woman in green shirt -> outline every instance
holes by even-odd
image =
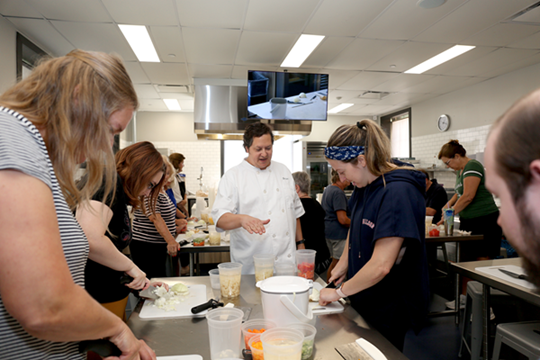
[[[481,163],[466,156],[466,151],[458,140],[451,140],[443,146],[438,155],[439,159],[443,161],[446,166],[456,171],[455,195],[449,200],[444,208],[453,207],[455,213],[460,215],[460,230],[471,231],[472,235],[484,234],[484,240],[471,242],[462,244],[463,254],[466,259],[461,260],[473,260],[489,258],[494,258],[500,254],[500,245],[503,231],[497,223],[499,212],[492,195],[485,187],[485,177],[484,168]]]

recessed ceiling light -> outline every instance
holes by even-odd
[[[181,110],[181,108],[179,104],[177,99],[163,99],[168,109],[172,111],[177,111]]]
[[[419,0],[416,5],[423,8],[428,9],[434,8],[438,7],[442,5],[447,1],[445,0]]]
[[[475,48],[475,46],[457,45],[437,55],[414,67],[404,72],[410,74],[420,74],[454,58]]]
[[[324,38],[326,36],[314,35],[310,35],[302,34],[293,47],[281,65],[281,67],[300,67],[310,54],[311,54]]]
[[[328,111],[328,113],[334,114],[344,110],[354,105],[353,103],[343,103],[335,107]]]
[[[161,62],[146,28],[146,26],[138,25],[120,25],[119,23],[119,27],[138,59],[139,61],[144,62]]]

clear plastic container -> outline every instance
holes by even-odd
[[[262,348],[262,342],[260,339],[261,334],[256,334],[250,338],[248,342],[248,347],[251,351],[252,356],[252,360],[264,360],[264,354]],[[259,344],[261,348],[262,349],[257,348],[259,347],[258,345],[252,346],[257,343],[261,343]]]
[[[211,284],[212,289],[219,290],[220,290],[220,284],[219,269],[213,269],[209,271],[209,273]]]
[[[218,264],[220,282],[221,292],[221,298],[232,298],[240,296],[241,274],[242,264],[229,262],[225,263]]]
[[[235,308],[218,308],[209,311],[206,315],[208,325],[211,359],[213,360],[229,358],[237,358],[240,356],[241,344],[241,325],[244,314],[242,310]]]
[[[274,255],[270,254],[258,254],[253,256],[254,261],[255,273],[256,282],[261,281],[265,279],[273,276],[274,268]]]
[[[265,332],[261,335],[261,339],[263,347],[263,352],[265,360],[301,360],[302,348],[304,337],[303,333],[299,330],[286,328],[274,328]]]
[[[215,231],[210,231],[209,234],[209,245],[220,245],[221,241],[221,234]]]
[[[287,328],[299,330],[304,334],[304,338],[302,346],[302,357],[301,355],[302,360],[308,359],[312,356],[314,343],[314,339],[317,332],[316,328],[310,324],[304,323],[299,323],[295,324],[291,324]]]
[[[315,262],[316,250],[306,249],[304,250],[296,250],[297,275],[305,278],[313,280],[314,278],[314,274]]]
[[[297,271],[296,266],[294,263],[290,262],[278,262],[280,263],[275,263],[274,268],[275,266],[275,276],[295,276],[297,275]]]
[[[241,329],[242,329],[242,333],[244,337],[244,341],[246,349],[250,350],[249,342],[250,338],[256,335],[260,335],[262,332],[251,332],[247,330],[254,330],[259,331],[264,330],[263,332],[272,328],[276,328],[276,324],[272,321],[263,319],[253,319],[243,323]]]

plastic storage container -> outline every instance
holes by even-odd
[[[254,262],[255,272],[255,276],[256,282],[260,281],[273,276],[274,268],[274,255],[270,254],[258,254],[253,256]]]
[[[261,339],[263,347],[263,352],[265,360],[301,360],[302,347],[304,336],[299,330],[286,328],[274,328],[265,332],[261,335]]]
[[[229,358],[237,358],[240,356],[241,342],[241,325],[244,314],[242,310],[235,308],[218,308],[209,311],[206,315],[208,325],[211,359],[213,360]]]
[[[275,263],[274,268],[275,266],[275,276],[293,276],[297,275],[296,265],[294,263],[290,262],[278,262],[280,263]]]
[[[229,262],[225,263],[218,264],[220,283],[221,290],[221,294],[222,298],[232,298],[240,296],[241,274],[242,264],[238,263]]]
[[[263,332],[272,328],[276,328],[276,324],[272,321],[264,319],[253,319],[243,323],[241,327],[242,332],[246,349],[250,350],[249,342],[250,338],[256,335],[260,335],[262,332],[251,332],[247,330],[254,330],[259,331],[264,330]]]
[[[291,329],[295,329],[300,331],[304,334],[304,338],[302,346],[302,354],[301,358],[304,360],[310,358],[313,352],[314,343],[314,339],[317,332],[315,327],[309,324],[301,323],[292,324],[287,327]]]
[[[297,275],[313,281],[314,277],[315,259],[316,251],[309,249],[304,250],[296,250]]]
[[[262,342],[260,339],[261,334],[256,334],[250,338],[248,344],[250,350],[251,348],[252,360],[264,360],[264,356],[262,348]],[[253,346],[253,345],[259,343],[260,343],[260,350],[258,345]]]
[[[220,284],[219,269],[213,269],[209,271],[209,273],[211,284],[212,289],[219,290],[221,289]]]

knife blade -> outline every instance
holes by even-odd
[[[86,340],[79,343],[79,353],[85,353],[89,351],[93,351],[102,357],[116,356],[120,356],[122,353],[117,346],[108,340],[102,339],[98,340]]]
[[[517,274],[513,272],[503,269],[499,268],[498,270],[501,272],[514,278],[521,279],[528,281],[528,279],[527,275],[521,274]]]
[[[154,292],[157,288],[153,286],[150,286],[146,289],[138,292],[139,297],[148,299],[155,300],[159,298]],[[130,276],[128,275],[124,275],[120,278],[120,282],[123,286],[124,285],[131,283],[134,279]],[[133,293],[137,293],[137,290],[130,289]]]

